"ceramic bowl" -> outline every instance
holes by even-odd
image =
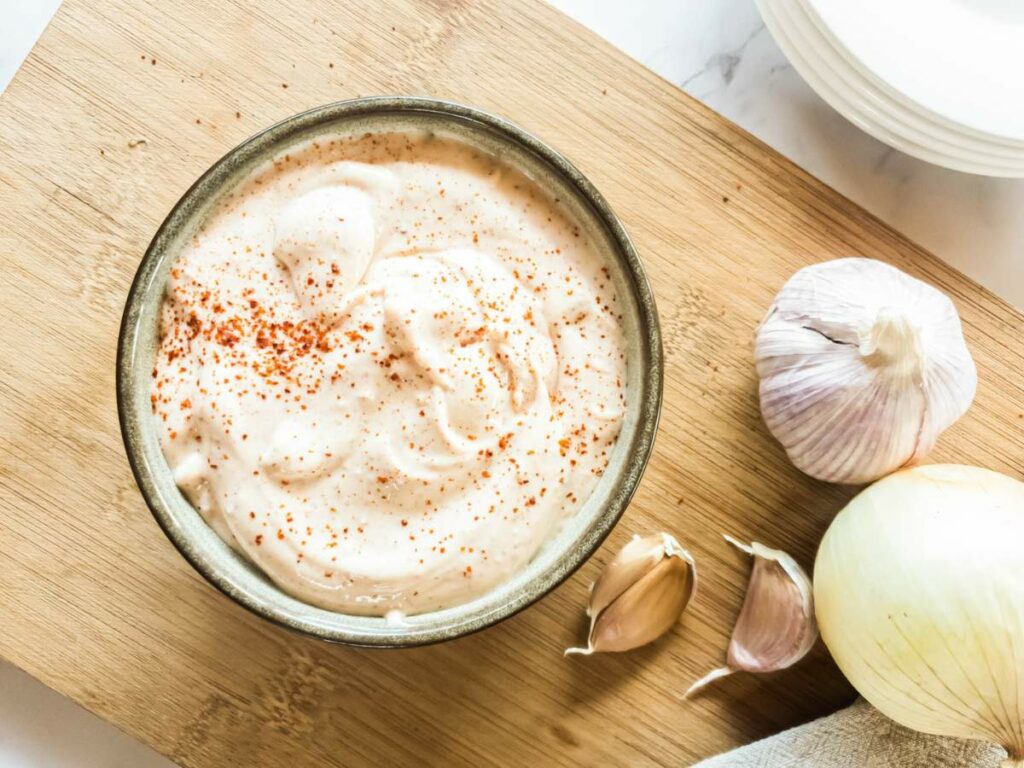
[[[654,299],[637,254],[618,219],[592,184],[564,157],[533,136],[503,119],[465,106],[431,99],[380,97],[334,103],[290,117],[245,141],[216,162],[182,197],[159,228],[141,262],[126,302],[119,338],[117,384],[119,419],[129,460],[140,490],[158,523],[188,562],[223,594],[270,621],[324,640],[363,646],[405,647],[453,639],[495,624],[531,604],[568,578],[600,545],[628,505],[651,453],[661,406],[663,362],[660,332]],[[158,341],[159,308],[164,297],[169,270],[182,246],[220,198],[262,162],[310,138],[404,130],[428,130],[484,150],[525,173],[551,195],[560,198],[606,259],[621,303],[627,347],[627,413],[608,468],[582,508],[515,577],[470,602],[443,610],[411,616],[400,626],[392,626],[383,618],[341,614],[309,605],[280,590],[260,570],[225,544],[178,490],[159,446],[155,421],[150,408],[150,377]]]

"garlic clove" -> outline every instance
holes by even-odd
[[[924,457],[932,448],[940,433],[957,420],[972,403],[977,383],[976,369],[964,341],[959,317],[951,301],[938,290],[884,263],[869,259],[852,258],[830,261],[800,270],[783,287],[757,332],[755,356],[760,384],[761,411],[770,432],[782,443],[794,465],[809,475],[826,481],[855,484],[871,481]]]
[[[650,643],[671,629],[687,606],[696,588],[696,569],[692,556],[666,533],[643,537],[634,537],[613,559],[592,587],[587,613],[591,618],[587,648],[568,648],[566,655],[625,651]]]
[[[777,671],[789,667],[804,657],[817,640],[818,631],[815,619],[811,581],[804,570],[785,552],[769,548],[755,542],[748,546],[729,536],[725,536],[727,541],[754,558],[754,562],[743,605],[732,632],[725,667],[716,669],[693,684],[683,697],[689,696],[715,680],[738,671],[758,673]]]
[[[746,546],[728,536],[728,541],[755,559],[745,599],[732,634],[727,663],[730,668],[753,672],[766,672],[784,669],[802,658],[812,647],[818,635],[814,614],[812,584],[806,572],[785,552],[768,548],[756,542]]]
[[[643,537],[634,536],[606,567],[592,585],[587,615],[594,618],[631,586],[663,560],[670,546],[677,546],[672,538],[666,534],[654,534]]]
[[[692,593],[692,583],[689,564],[680,558],[670,557],[663,560],[598,616],[587,645],[590,652],[618,652],[630,650],[652,642],[670,630],[678,620]]]

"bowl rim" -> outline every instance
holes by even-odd
[[[168,539],[193,569],[222,594],[258,616],[286,629],[330,642],[361,647],[417,647],[468,636],[510,618],[540,600],[570,578],[599,549],[630,503],[653,451],[662,406],[664,365],[661,333],[654,296],[637,251],[617,216],[597,189],[567,158],[527,131],[503,117],[452,101],[420,96],[369,96],[324,104],[287,117],[255,133],[225,152],[184,192],[161,222],[141,259],[127,296],[119,328],[115,375],[118,421],[130,468],[147,507]],[[428,113],[479,126],[523,148],[563,179],[607,233],[631,286],[637,306],[638,349],[641,365],[638,418],[618,481],[604,508],[582,532],[581,537],[556,563],[527,582],[517,599],[492,608],[486,615],[467,622],[425,627],[401,636],[380,636],[301,624],[236,587],[235,581],[190,545],[190,537],[177,526],[174,512],[163,505],[155,485],[153,469],[146,460],[139,431],[131,426],[149,415],[135,406],[133,385],[139,320],[151,292],[147,284],[162,256],[160,245],[181,219],[189,220],[188,207],[209,198],[198,191],[212,177],[223,172],[227,181],[233,161],[257,143],[285,144],[299,134],[349,118],[379,113]]]

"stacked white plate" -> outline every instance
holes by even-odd
[[[769,31],[799,73],[821,97],[853,123],[885,143],[915,157],[953,169],[991,176],[1024,177],[1024,0],[756,0]]]

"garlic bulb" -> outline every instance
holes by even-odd
[[[1024,555],[1024,483],[994,472],[966,466],[934,465],[905,470],[883,479],[855,497],[834,520],[821,543],[814,570],[816,612],[824,642],[851,683],[871,704],[898,723],[926,733],[988,740],[1004,746],[1011,756],[1004,766],[1024,766]]]
[[[760,385],[761,410],[767,426],[799,469],[820,480],[852,484],[869,482],[922,458],[931,450],[939,434],[955,422],[970,406],[976,389],[977,371],[963,338],[959,316],[951,301],[938,290],[882,262],[863,258],[843,258],[800,269],[783,287],[757,332],[755,356]]]
[[[693,684],[685,693],[684,699],[715,680],[738,671],[761,673],[784,669],[802,659],[813,646],[818,636],[815,620],[811,582],[805,571],[785,552],[768,548],[756,542],[748,546],[726,535],[727,541],[755,559],[743,605],[731,635],[726,666],[714,670]]]
[[[635,536],[613,559],[592,586],[587,613],[591,619],[587,648],[568,648],[565,655],[626,651],[649,643],[666,633],[678,620],[696,590],[696,568],[692,556],[670,535],[662,533],[643,537]]]

